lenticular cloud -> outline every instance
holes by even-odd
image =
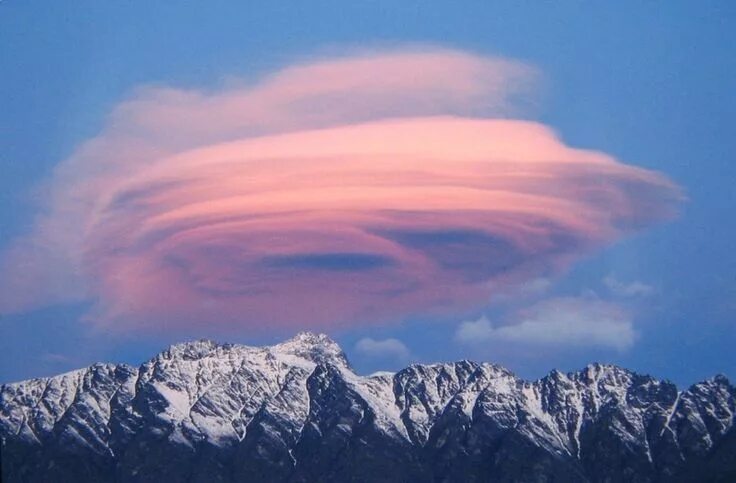
[[[37,217],[34,230],[5,249],[0,286],[0,311],[8,312],[75,300],[93,301],[91,318],[104,326],[126,328],[166,321],[168,327],[201,323],[254,328],[345,325],[397,319],[405,315],[470,308],[487,302],[493,285],[556,273],[581,256],[633,231],[672,216],[680,191],[662,175],[620,163],[606,154],[567,147],[547,126],[508,118],[533,85],[534,70],[519,63],[446,50],[434,49],[363,54],[291,66],[255,84],[209,92],[146,87],[114,110],[104,131],[57,167],[51,179],[47,206]]]

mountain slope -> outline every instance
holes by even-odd
[[[672,384],[608,365],[593,364],[569,375],[554,371],[538,381],[524,381],[500,366],[463,361],[443,364],[413,365],[394,374],[355,375],[338,345],[324,335],[305,333],[272,347],[251,347],[200,341],[173,346],[137,368],[103,363],[57,376],[0,386],[0,428],[3,481],[582,481],[732,481],[736,472],[736,431],[734,427],[736,388],[720,375],[681,392]]]

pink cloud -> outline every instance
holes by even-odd
[[[448,50],[413,50],[358,55],[288,67],[257,84],[211,92],[148,88],[115,109],[106,129],[58,166],[51,179],[47,209],[37,217],[35,230],[5,251],[0,286],[0,312],[20,311],[45,304],[84,299],[95,302],[91,317],[102,327],[136,328],[161,319],[187,328],[197,323],[252,327],[334,326],[385,321],[406,315],[472,307],[488,301],[491,286],[508,281],[530,280],[562,270],[579,257],[636,230],[671,216],[681,192],[662,175],[620,163],[606,154],[568,147],[548,128],[538,123],[497,118],[514,111],[512,99],[533,82],[534,70],[518,63]]]

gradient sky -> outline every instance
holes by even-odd
[[[353,2],[312,2],[280,7],[269,2],[190,2],[176,6],[162,2],[77,2],[74,9],[46,2],[0,1],[0,281],[0,382],[53,374],[101,360],[138,364],[170,343],[201,337],[253,344],[271,343],[303,329],[327,332],[341,344],[359,372],[399,368],[409,363],[470,358],[501,363],[524,377],[539,377],[551,369],[574,370],[592,361],[612,362],[686,385],[720,372],[736,379],[736,225],[733,221],[736,138],[732,122],[736,112],[736,8],[732,2],[623,2],[595,7],[577,2]],[[295,204],[310,215],[293,214]]]

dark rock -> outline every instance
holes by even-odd
[[[722,375],[679,392],[673,384],[612,366],[595,364],[569,375],[554,371],[536,382],[523,381],[499,366],[463,361],[451,364],[413,365],[397,373],[357,377],[340,348],[326,336],[304,333],[277,346],[258,348],[201,341],[176,345],[137,368],[124,365],[100,364],[59,376],[0,386],[0,473],[3,482],[72,481],[76,482],[379,481],[383,482],[436,481],[603,482],[736,481],[736,431],[734,427],[736,388]]]

